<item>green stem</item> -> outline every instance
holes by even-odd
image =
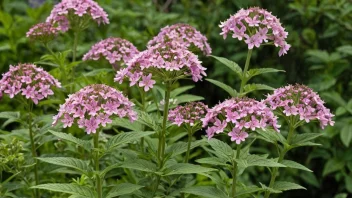
[[[170,82],[166,82],[165,99],[164,109],[163,116],[162,131],[159,136],[159,145],[160,150],[158,151],[160,163],[160,169],[163,165],[163,164],[166,140],[166,127],[168,115],[169,108],[169,104],[171,89],[171,84]]]
[[[79,33],[80,32],[76,31],[74,33],[74,39],[72,51],[73,55],[72,60],[72,62],[75,62],[76,60],[77,47],[78,41],[78,37]]]
[[[270,178],[269,188],[273,188],[274,184],[275,184],[275,180],[277,176],[279,168],[275,166],[271,174],[271,180]],[[278,164],[282,162],[284,158],[286,153],[287,153],[289,149],[286,145],[281,151],[279,154]],[[289,124],[289,131],[287,139],[287,143],[290,144],[291,139],[294,133],[294,128],[293,124]],[[270,194],[271,194],[270,191],[266,191],[264,196],[265,198],[269,198]]]
[[[187,150],[186,154],[185,163],[188,163],[189,158],[190,154],[192,137],[192,130],[187,127],[188,133],[188,141]]]
[[[28,118],[29,131],[31,146],[32,157],[33,157],[35,163],[34,167],[35,183],[37,186],[39,183],[38,171],[37,162],[38,162],[37,159],[36,147],[35,145],[33,132],[32,125],[33,118],[32,117],[32,105],[31,103],[27,106],[29,107]],[[38,197],[39,197],[39,193],[38,189],[35,189],[35,196]]]
[[[98,198],[102,198],[102,181],[99,175],[100,168],[99,167],[99,151],[98,153],[99,145],[99,134],[100,130],[97,130],[96,134],[94,134],[94,144],[95,152],[96,152],[94,157],[95,159],[95,169],[97,173],[96,174],[96,188],[98,196]]]
[[[236,188],[237,178],[237,174],[238,166],[236,161],[234,161],[233,164],[233,170],[232,174],[233,178],[232,187],[232,197],[235,197],[236,193]],[[239,144],[237,145],[236,154],[236,159],[239,159],[240,156],[241,144]]]
[[[250,62],[250,60],[252,53],[252,49],[249,49],[247,55],[246,61],[245,63],[245,67],[242,74],[242,77],[240,89],[240,94],[244,93],[243,92],[243,89],[246,84],[247,80],[246,78],[246,74],[248,70]]]
[[[50,48],[47,43],[43,45],[45,46],[45,47],[50,53],[54,58],[57,63],[59,64],[59,68],[61,73],[61,79],[63,84],[65,85],[66,83],[66,72],[64,66],[55,54]]]
[[[158,118],[160,118],[161,114],[160,116],[159,106],[156,95],[155,94],[153,90],[151,91],[152,93],[153,99],[157,109]]]
[[[142,106],[142,110],[145,111],[145,107],[146,107],[145,105],[146,101],[145,97],[145,93],[141,88],[137,86],[137,87],[139,91],[141,96]],[[142,137],[140,141],[141,142],[140,145],[142,153],[144,153],[144,137]],[[144,125],[142,128],[142,131],[144,131]]]

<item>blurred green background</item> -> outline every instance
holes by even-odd
[[[110,36],[123,38],[129,40],[137,46],[139,50],[144,50],[147,42],[159,32],[160,28],[179,22],[191,24],[208,37],[210,43],[213,50],[213,55],[226,57],[244,66],[245,57],[247,53],[246,45],[230,37],[225,40],[219,35],[220,31],[219,24],[240,9],[255,6],[262,7],[270,11],[280,19],[283,25],[289,33],[288,42],[292,47],[284,57],[277,57],[278,49],[271,46],[267,46],[254,50],[250,67],[271,67],[285,70],[285,73],[268,75],[256,78],[256,82],[261,82],[276,87],[284,86],[288,83],[305,83],[319,93],[334,113],[336,123],[334,127],[330,127],[323,131],[314,124],[301,128],[299,132],[320,132],[325,134],[318,140],[322,146],[315,148],[302,148],[290,153],[288,157],[302,163],[315,172],[308,173],[290,169],[284,176],[295,181],[306,187],[306,191],[291,191],[277,196],[282,197],[317,197],[328,198],[332,197],[341,198],[351,196],[352,192],[352,59],[352,2],[348,0],[173,0],[96,0],[109,14],[110,24],[98,27],[94,24],[80,37],[79,56],[83,55],[95,43]],[[25,37],[26,33],[31,26],[46,19],[56,1],[48,0],[0,0],[0,73],[7,72],[9,65],[13,64],[38,61],[42,55],[46,54],[44,47],[37,43],[32,43]],[[209,77],[226,83],[234,87],[239,86],[239,79],[225,67],[210,57],[200,57]],[[206,98],[206,103],[211,106],[229,97],[226,93],[208,82],[204,81],[197,84],[191,92]],[[52,45],[55,51],[63,51],[71,47],[66,45],[70,39],[70,34],[61,35]],[[7,98],[3,98],[0,102],[0,111],[8,111],[16,108]],[[265,92],[255,92],[250,96],[260,99],[264,97]],[[256,173],[251,173],[253,181],[269,176],[261,176]],[[265,152],[271,152],[272,148],[267,148]],[[185,85],[193,82],[183,81]],[[85,62],[79,66],[84,67]]]

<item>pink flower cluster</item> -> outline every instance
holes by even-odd
[[[173,24],[175,25],[163,27],[158,35],[154,37],[151,41],[148,42],[148,47],[153,46],[159,43],[168,42],[172,41],[173,42],[177,42],[179,45],[184,46],[188,48],[192,45],[196,47],[200,50],[206,55],[210,55],[211,53],[211,49],[206,37],[203,35],[193,27],[187,24]]]
[[[153,75],[162,79],[163,80],[172,80],[169,78],[177,78],[192,76],[192,79],[196,82],[202,79],[202,76],[206,76],[205,72],[206,68],[202,67],[201,63],[196,55],[186,49],[180,46],[174,45],[171,43],[161,43],[147,49],[147,50],[141,52],[132,58],[127,64],[128,67],[118,71],[114,79],[117,82],[121,83],[125,77],[128,77],[130,81],[130,86],[137,84],[141,87],[144,87],[144,90],[147,91],[155,85],[155,80],[152,79]]]
[[[248,49],[252,49],[254,46],[258,48],[265,42],[271,41],[276,47],[280,47],[279,56],[285,55],[291,46],[284,40],[287,38],[288,34],[282,26],[279,19],[264,9],[256,7],[246,9],[242,9],[225,21],[220,24],[222,31],[220,35],[223,35],[224,40],[231,31],[232,33],[232,37],[240,40],[245,39],[245,43],[248,44]]]
[[[277,118],[271,110],[264,103],[248,98],[232,98],[225,101],[215,106],[209,110],[204,119],[202,119],[203,123],[203,127],[209,126],[206,131],[208,138],[212,138],[214,134],[218,134],[224,132],[227,126],[229,131],[228,135],[231,137],[231,141],[236,141],[237,144],[239,144],[247,138],[249,130],[255,131],[257,129],[264,129],[270,126],[279,132],[279,126],[277,122]]]
[[[61,31],[66,32],[69,28],[69,22],[72,16],[77,16],[81,18],[87,18],[91,19],[95,21],[99,24],[101,23],[108,24],[109,22],[108,15],[95,1],[91,0],[62,0],[61,2],[54,6],[50,14],[46,20],[46,22],[53,23],[57,23]]]
[[[43,22],[45,23],[40,23],[35,25],[29,29],[30,30],[26,33],[26,37],[30,38],[32,40],[37,40],[45,43],[50,41],[54,39],[56,37],[60,30],[51,23]]]
[[[104,58],[109,61],[110,64],[117,65],[114,63],[119,62],[120,64],[118,65],[125,64],[137,54],[139,53],[138,49],[130,42],[124,39],[118,38],[108,38],[106,39],[101,41],[92,46],[92,47],[89,52],[84,55],[83,59],[84,61],[89,60],[97,60],[101,58]]]
[[[54,94],[52,90],[53,87],[61,87],[61,83],[48,73],[41,68],[37,67],[33,64],[20,64],[16,66],[11,66],[8,72],[4,73],[2,78],[0,81],[0,95],[4,93],[8,94],[11,98],[20,93],[28,99],[31,99],[36,105],[41,100],[49,96]]]
[[[334,121],[332,121],[333,114],[324,106],[324,101],[322,101],[318,94],[308,87],[303,85],[295,84],[297,85],[288,85],[288,86],[276,89],[272,95],[268,95],[267,99],[265,101],[270,107],[272,110],[276,110],[285,115],[286,116],[298,116],[301,121],[309,122],[312,120],[318,120],[322,129],[324,129],[328,124],[332,126],[334,125]]]
[[[201,102],[190,102],[183,106],[178,106],[175,108],[169,111],[168,119],[174,124],[180,126],[183,124],[187,124],[191,126],[193,126],[200,122],[203,117],[204,119],[204,117],[208,110],[208,106]]]
[[[90,85],[83,88],[79,91],[73,94],[68,97],[63,105],[61,105],[58,114],[53,117],[53,125],[55,125],[60,119],[63,124],[64,128],[71,127],[73,123],[77,123],[80,128],[84,128],[88,134],[95,133],[98,128],[112,122],[111,118],[115,115],[122,118],[127,116],[131,121],[135,121],[137,118],[137,113],[131,109],[135,105],[127,99],[121,92],[113,88],[106,85],[100,84],[96,84],[94,85]]]

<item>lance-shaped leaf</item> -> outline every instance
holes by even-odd
[[[293,161],[289,160],[284,160],[280,163],[286,166],[287,167],[291,168],[304,170],[309,172],[313,172],[313,171],[304,166],[303,165]]]
[[[253,77],[258,75],[266,73],[270,73],[285,72],[284,70],[280,70],[272,68],[257,68],[255,69],[251,69],[246,73],[245,77],[247,81]]]
[[[91,142],[86,140],[82,140],[73,136],[70,134],[60,132],[56,132],[51,130],[49,130],[49,132],[56,136],[60,138],[74,143],[81,146],[82,147],[86,150],[90,152],[92,148],[92,144]]]
[[[249,155],[242,159],[235,159],[238,164],[238,166],[245,168],[252,166],[256,166],[273,167],[286,167],[286,166],[280,163],[276,162],[278,160],[274,159],[267,159],[266,157],[258,155]]]
[[[87,162],[79,159],[68,157],[48,157],[44,158],[38,157],[37,159],[44,162],[56,165],[65,167],[72,168],[84,174],[88,175],[89,172],[92,171],[91,167],[89,166]]]
[[[310,141],[313,140],[318,137],[322,135],[322,133],[305,133],[303,134],[296,134],[292,139],[290,148],[292,148],[304,146],[317,146],[321,144],[317,144]]]
[[[274,90],[274,88],[267,85],[261,84],[248,84],[244,86],[244,93],[241,95],[245,95],[251,92],[258,90],[270,90],[270,91]]]
[[[194,186],[181,190],[181,192],[191,194],[196,195],[200,197],[209,198],[229,198],[224,192],[220,190],[215,187],[211,186]]]
[[[107,143],[106,144],[107,150],[111,150],[124,144],[128,143],[132,141],[137,140],[143,137],[148,136],[154,133],[155,132],[151,132],[141,131],[139,132],[127,132],[118,134],[109,139]]]
[[[116,125],[133,131],[140,131],[142,130],[142,126],[141,124],[137,122],[133,122],[132,124],[129,119],[121,118],[115,118],[114,120],[113,118],[112,125]]]
[[[123,184],[119,184],[112,188],[107,194],[105,198],[109,198],[118,197],[118,196],[130,194],[142,188],[143,188],[143,186],[129,183],[121,183]]]
[[[236,63],[223,57],[211,56],[220,62],[222,63],[233,71],[241,78],[242,78],[242,70],[240,66]]]
[[[281,144],[286,144],[287,141],[286,140],[280,133],[272,129],[268,129],[270,128],[264,130],[262,129],[256,129],[256,133],[257,132],[259,136],[258,138],[262,139],[263,140],[274,144],[278,142],[283,143]]]
[[[170,175],[185,174],[202,173],[204,173],[212,171],[216,171],[216,169],[208,168],[197,165],[190,164],[186,163],[177,163],[179,164],[175,164],[169,167],[164,171],[164,175]]]
[[[96,193],[90,188],[85,186],[79,186],[81,185],[66,183],[68,184],[62,183],[64,184],[56,183],[50,183],[48,184],[43,184],[31,187],[31,188],[42,189],[57,192],[66,193],[72,195],[78,196],[82,196],[88,198],[94,198],[96,197]]]
[[[206,80],[215,85],[221,88],[225,91],[231,96],[233,97],[237,97],[238,95],[237,91],[231,87],[219,81],[211,79],[206,79]]]
[[[254,185],[250,186],[247,186],[239,188],[237,190],[235,197],[239,197],[243,195],[255,193],[254,192],[262,191],[263,189],[258,187]]]
[[[208,142],[214,151],[213,153],[218,157],[222,159],[227,161],[231,161],[234,155],[234,151],[233,150],[229,145],[224,142],[213,138],[214,139],[209,140]]]
[[[127,168],[142,171],[146,172],[155,173],[157,170],[157,166],[153,163],[150,161],[145,160],[141,159],[134,159],[136,160],[132,160],[124,162],[120,165],[120,167],[125,168]]]
[[[171,90],[170,97],[170,98],[174,98],[179,95],[195,87],[192,85],[190,86],[185,86],[177,88],[172,91]]]
[[[283,181],[276,181],[273,186],[273,189],[280,191],[295,190],[299,189],[303,189],[305,190],[307,189],[297,184],[289,182]]]
[[[207,157],[205,158],[197,159],[196,162],[202,164],[218,165],[219,166],[226,166],[229,164],[226,164],[226,160],[216,157]]]
[[[166,149],[166,154],[171,153],[172,153],[171,157],[179,155],[186,152],[187,150],[188,143],[184,142],[178,142],[173,144]],[[202,140],[198,140],[193,142],[192,141],[190,148],[191,149],[195,148],[199,146],[206,141]]]
[[[179,104],[189,102],[204,100],[204,98],[200,96],[189,94],[185,94],[175,97],[175,100],[174,100],[176,104]]]

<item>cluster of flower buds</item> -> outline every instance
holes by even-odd
[[[245,43],[248,45],[248,49],[252,49],[254,46],[258,48],[265,43],[269,44],[273,44],[277,47],[280,47],[279,56],[285,55],[291,46],[285,41],[288,35],[288,34],[282,26],[279,19],[264,9],[256,7],[251,8],[239,10],[236,14],[232,16],[224,22],[221,23],[220,26],[222,30],[221,34],[225,39],[229,33],[232,33],[232,37],[240,40],[245,39]]]
[[[16,66],[11,66],[8,72],[4,73],[2,78],[0,81],[0,97],[4,93],[8,94],[12,99],[16,95],[20,93],[27,99],[31,99],[36,105],[41,100],[48,97],[49,95],[53,95],[54,93],[52,90],[53,87],[57,87],[60,88],[61,86],[60,82],[57,80],[47,72],[42,69],[43,68],[38,67],[33,64],[20,64]]]
[[[106,85],[100,84],[96,84],[94,85],[90,85],[83,88],[79,91],[74,94],[70,95],[66,100],[64,104],[60,106],[58,114],[54,116],[53,126],[60,120],[64,125],[64,127],[70,127],[73,123],[77,123],[80,128],[84,128],[88,134],[95,133],[98,128],[112,122],[111,118],[114,116],[117,116],[121,118],[128,117],[131,121],[135,121],[137,118],[137,113],[131,108],[135,105],[127,99],[121,92],[113,88]]]
[[[272,95],[268,95],[267,99],[265,101],[270,107],[273,110],[275,110],[285,116],[297,116],[302,121],[309,122],[312,120],[318,120],[322,129],[329,124],[330,126],[334,125],[334,121],[332,121],[333,114],[324,105],[324,101],[322,101],[318,94],[308,87],[303,85],[295,84],[297,85],[288,85],[288,86],[276,89]]]
[[[209,110],[204,119],[202,119],[203,123],[203,127],[208,126],[207,131],[207,135],[210,140],[215,134],[223,133],[225,131],[231,131],[227,134],[231,136],[231,140],[239,144],[247,138],[249,130],[254,131],[257,129],[264,129],[268,127],[272,127],[279,132],[279,126],[277,122],[277,118],[271,110],[264,103],[248,98],[232,98],[225,101],[215,106]]]
[[[115,67],[116,71],[120,65],[125,64],[137,54],[139,53],[138,49],[130,42],[124,39],[118,38],[109,38],[99,42],[92,46],[92,47],[89,52],[84,55],[83,59],[84,61],[89,60],[98,60],[101,58],[108,60],[110,64],[111,64]]]
[[[174,124],[180,126],[183,124],[190,125],[188,126],[193,126],[201,122],[201,119],[204,118],[204,117],[208,110],[208,106],[201,102],[190,102],[183,106],[178,106],[175,108],[169,111],[168,119]]]
[[[30,40],[35,41],[39,41],[45,43],[47,43],[53,40],[58,34],[60,30],[59,28],[54,26],[52,23],[44,22],[45,23],[41,23],[37,24],[30,28],[30,29],[26,34],[26,35]]]
[[[157,43],[173,42],[177,43],[179,45],[184,46],[190,49],[190,47],[196,47],[206,55],[210,55],[211,53],[211,49],[206,37],[203,35],[193,27],[187,24],[173,24],[175,25],[163,27],[158,35],[154,37],[151,41],[148,42],[148,47],[153,46],[159,44]]]

